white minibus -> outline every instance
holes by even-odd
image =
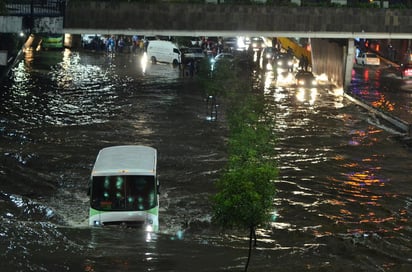
[[[89,226],[121,225],[137,227],[141,227],[149,231],[157,231],[159,226],[158,214],[159,212],[159,183],[157,179],[156,169],[157,161],[157,150],[151,147],[138,145],[125,145],[103,148],[98,154],[91,175],[89,191],[90,197],[89,222]]]

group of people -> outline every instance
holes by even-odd
[[[83,48],[88,49],[99,51],[104,51],[109,54],[120,53],[137,53],[144,52],[147,47],[148,43],[147,39],[140,38],[136,35],[131,37],[129,36],[119,36],[111,35],[107,37],[101,37],[97,35],[89,42],[83,42]]]
[[[132,37],[120,36],[116,37],[112,35],[105,40],[105,46],[107,53],[113,53],[117,52],[121,53],[125,52],[126,53],[131,53],[129,52],[136,53],[143,52],[147,47],[148,41],[141,39],[136,35]]]
[[[201,39],[195,42],[194,47],[200,47],[205,52],[207,56],[209,56],[213,57],[220,53],[225,52],[229,52],[231,49],[229,47],[225,46],[225,44],[222,37],[212,38],[201,37]]]

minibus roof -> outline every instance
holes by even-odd
[[[124,145],[122,146],[115,146],[104,148],[100,151],[96,159],[92,172],[92,176],[128,175],[156,175],[157,153],[156,149],[147,146],[135,145]]]

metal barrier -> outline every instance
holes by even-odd
[[[409,123],[399,118],[388,113],[382,111],[372,106],[366,102],[365,103],[361,97],[352,96],[354,95],[345,92],[344,95],[347,98],[351,101],[367,110],[372,113],[377,117],[382,119],[391,124],[395,128],[399,131],[405,134],[405,136],[412,137],[412,124]]]

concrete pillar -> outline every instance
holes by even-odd
[[[345,63],[344,75],[343,76],[344,80],[343,85],[344,89],[350,85],[351,81],[352,71],[355,52],[354,39],[348,39],[348,45],[342,50],[345,50],[344,55],[343,63]]]

